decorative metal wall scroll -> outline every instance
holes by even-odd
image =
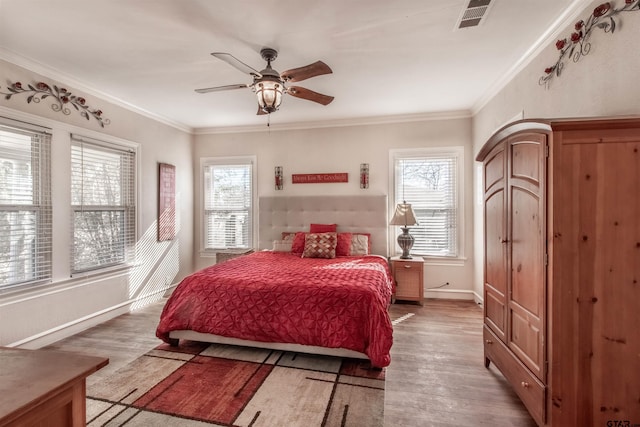
[[[590,36],[594,28],[598,28],[602,30],[606,33],[614,33],[617,24],[616,19],[620,19],[619,14],[623,12],[640,11],[640,0],[624,0],[624,6],[619,8],[615,8],[612,2],[605,2],[596,7],[586,21],[580,20],[575,24],[573,33],[567,38],[557,40],[556,47],[560,53],[557,62],[545,69],[545,74],[539,80],[539,84],[547,86],[550,80],[555,76],[559,77],[564,67],[564,62],[567,58],[571,58],[576,63],[584,56],[589,55],[591,48]]]
[[[26,99],[28,103],[38,103],[46,98],[50,98],[55,102],[51,104],[52,110],[67,115],[71,114],[70,106],[76,109],[80,115],[88,120],[92,117],[98,121],[101,127],[109,124],[111,120],[102,117],[103,112],[98,109],[93,109],[86,104],[85,98],[74,95],[65,88],[54,85],[50,86],[42,81],[34,84],[28,84],[26,89],[20,81],[10,84],[10,86],[6,89],[10,92],[0,92],[1,94],[5,95],[5,99],[10,100],[13,95],[22,94],[28,95]]]

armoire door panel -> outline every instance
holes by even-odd
[[[494,156],[488,159],[484,164],[484,191],[487,191],[493,186],[497,183],[504,180],[504,151],[502,150],[497,152],[496,152]]]
[[[499,190],[489,196],[485,203],[485,230],[486,234],[485,247],[486,262],[485,269],[485,280],[489,285],[500,293],[504,295],[507,289],[506,282],[507,278],[506,271],[507,266],[506,261],[506,241],[507,243],[506,228],[504,190]]]
[[[541,317],[544,300],[540,296],[544,294],[544,239],[541,214],[541,201],[536,195],[517,187],[512,187],[510,211],[511,223],[511,236],[510,240],[511,256],[511,267],[510,271],[511,293],[510,298],[531,313]]]
[[[535,160],[540,159],[542,146],[541,141],[533,141],[525,140],[512,143],[511,156],[511,178],[518,178],[529,181],[539,186],[541,174],[540,162]],[[538,134],[535,139],[539,139]]]
[[[511,303],[509,308],[510,326],[510,335],[507,340],[509,348],[517,354],[520,359],[539,379],[544,380],[542,371],[543,359],[542,337],[540,327],[540,319],[532,315],[515,303]]]
[[[507,254],[505,245],[507,229],[506,224],[506,204],[505,183],[506,176],[505,153],[505,144],[494,148],[487,158],[484,163],[484,197],[485,221],[484,226],[486,238],[485,243],[485,266],[484,309],[485,323],[501,340],[506,341],[506,323],[507,319],[506,306],[507,282],[507,265],[506,258]]]
[[[506,303],[504,294],[500,294],[491,289],[487,286],[485,286],[484,296],[485,316],[485,324],[492,329],[492,330],[501,340],[506,342]]]

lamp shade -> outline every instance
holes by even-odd
[[[413,210],[411,204],[405,202],[397,204],[395,212],[391,220],[390,225],[404,226],[405,227],[414,225],[418,224]]]
[[[281,83],[276,81],[265,80],[256,85],[255,90],[260,108],[267,113],[275,112],[279,108],[282,99],[283,87]]]

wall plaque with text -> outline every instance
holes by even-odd
[[[322,173],[318,174],[292,174],[292,184],[311,183],[343,183],[348,182],[348,173]]]

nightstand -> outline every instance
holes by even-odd
[[[401,259],[397,256],[391,258],[391,267],[394,278],[396,282],[395,300],[400,300],[415,301],[422,305],[424,296],[423,274],[424,262],[423,258],[414,256],[412,259]]]

